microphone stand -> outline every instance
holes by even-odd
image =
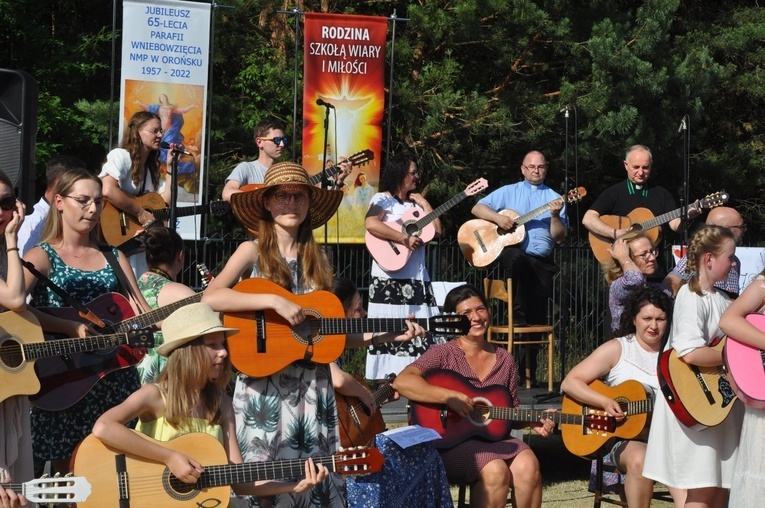
[[[689,130],[690,118],[687,113],[681,121],[679,128],[683,138],[683,183],[681,199],[681,209],[683,229],[683,245],[687,246],[689,242],[689,230],[688,209],[690,202],[689,188],[690,176],[690,135]]]
[[[327,170],[327,155],[328,139],[329,125],[330,107],[324,104],[325,110],[325,117],[323,126],[324,130],[323,157],[322,156],[321,188],[327,190],[329,189],[329,180]],[[325,246],[328,245],[328,228],[326,224],[324,226],[324,242]]]
[[[170,150],[172,157],[170,168],[171,174],[171,192],[169,222],[169,229],[175,231],[176,229],[177,212],[176,208],[177,202],[177,183],[178,165],[180,154],[181,153],[175,150]]]

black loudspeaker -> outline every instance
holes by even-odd
[[[29,212],[35,201],[35,145],[37,129],[38,97],[38,85],[35,79],[24,71],[0,68],[0,170],[4,171],[12,181],[18,197],[26,204]]]

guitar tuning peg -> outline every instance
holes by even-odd
[[[40,478],[45,479],[51,477],[47,474],[45,474]]]
[[[72,477],[74,476],[73,472],[70,472],[66,474],[65,477]]]
[[[56,474],[55,472],[54,478],[59,478],[61,476],[59,472],[57,472]]]

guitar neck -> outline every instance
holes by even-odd
[[[643,222],[639,223],[640,229],[644,230],[649,230],[658,227],[675,219],[680,217],[682,213],[682,208],[681,208],[665,213]]]
[[[432,211],[416,221],[417,228],[421,230],[423,228],[447,211],[460,202],[465,199],[468,195],[466,191],[462,191]]]
[[[312,185],[317,185],[321,183],[323,174],[326,174],[326,178],[331,178],[335,176],[339,171],[339,166],[334,166],[314,175],[309,178],[309,183]]]
[[[548,203],[519,216],[515,221],[515,224],[520,226],[546,212],[550,210],[550,205],[554,202],[559,200],[555,200],[552,202]]]
[[[183,217],[187,216],[207,213],[209,209],[209,205],[202,204],[204,205],[199,205],[187,206],[176,208],[176,217]],[[170,217],[170,207],[151,211],[156,220],[164,221],[168,221]]]
[[[569,414],[558,412],[549,412],[541,410],[520,409],[504,407],[490,407],[475,405],[473,411],[479,411],[484,408],[488,409],[489,419],[508,420],[523,422],[532,422],[539,421],[544,418],[550,419],[559,425],[562,424],[583,425],[583,415],[577,414]]]
[[[345,334],[395,332],[401,332],[407,329],[406,322],[410,319],[400,318],[324,318],[311,321],[312,331],[322,334],[331,335]],[[428,331],[430,328],[430,320],[426,318],[411,319]]]
[[[391,385],[391,383],[387,383],[378,389],[374,394],[374,399],[375,403],[378,407],[387,401],[394,395],[395,391]]]
[[[127,334],[124,332],[111,334],[80,338],[70,338],[23,344],[25,358],[29,360],[34,360],[57,356],[63,356],[81,352],[112,348],[127,343]]]
[[[267,480],[304,477],[305,473],[305,458],[226,465],[206,466],[196,486],[201,489],[205,488]],[[313,457],[314,464],[323,464],[331,472],[337,472],[334,455],[324,457]]]
[[[166,318],[176,310],[189,304],[201,301],[202,293],[198,293],[173,303],[145,313],[141,314],[120,322],[108,325],[104,329],[104,331],[126,333],[137,328],[147,328]]]
[[[649,413],[653,412],[653,398],[650,397],[642,400],[632,401],[625,403],[621,403],[619,404],[623,412],[627,415],[631,415]]]

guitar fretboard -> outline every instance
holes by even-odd
[[[173,303],[145,313],[133,317],[120,322],[108,325],[103,330],[107,332],[117,332],[126,333],[135,329],[148,328],[160,321],[166,318],[176,310],[189,304],[201,301],[202,293],[198,293]]]
[[[542,419],[550,419],[557,424],[564,424],[583,425],[583,415],[577,414],[569,414],[557,412],[550,412],[539,410],[509,408],[505,407],[494,407],[474,405],[474,414],[480,414],[488,411],[488,418],[492,419],[507,420],[523,422],[530,422],[539,421]]]
[[[466,198],[468,195],[465,190],[457,194],[438,207],[415,222],[417,229],[421,230],[431,222],[440,216],[454,206]]]
[[[61,356],[81,352],[112,348],[118,346],[127,342],[127,333],[116,333],[114,334],[104,335],[80,338],[71,338],[51,340],[33,343],[23,344],[24,357],[28,360],[33,360],[56,356]]]
[[[401,318],[366,318],[362,319],[352,318],[324,318],[310,321],[312,333],[329,335],[338,334],[346,334],[388,332],[401,332],[407,329],[406,322],[410,320]],[[431,327],[430,319],[425,318],[418,318],[412,320],[428,331]],[[449,327],[449,323],[444,321],[444,327]]]
[[[619,402],[620,407],[625,414],[626,415],[640,414],[649,413],[653,411],[653,399],[649,397],[645,399],[637,401],[625,402]]]

